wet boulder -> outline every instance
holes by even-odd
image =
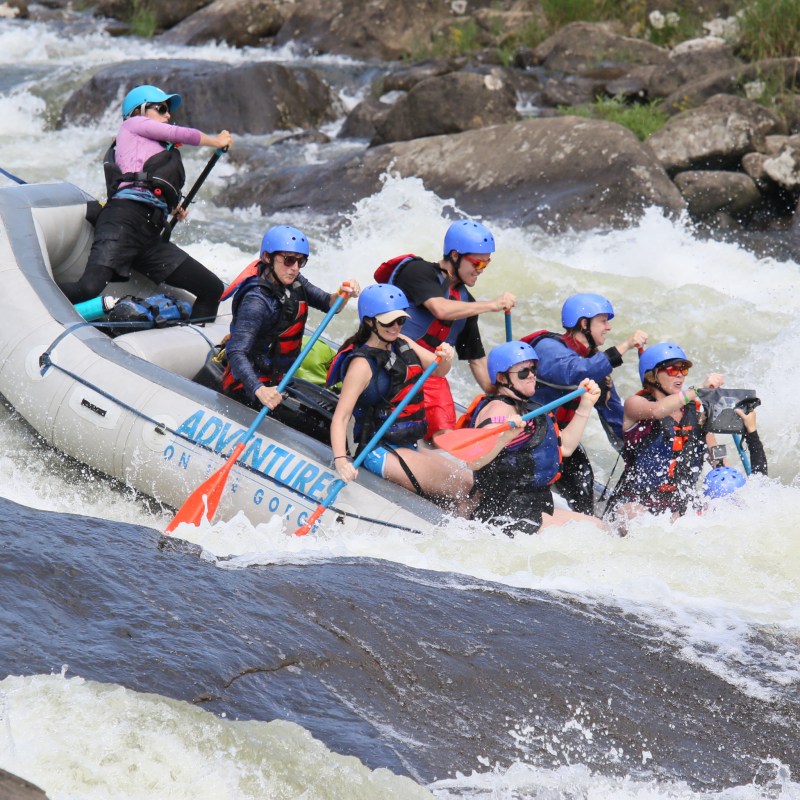
[[[761,194],[754,180],[744,173],[721,171],[698,171],[684,171],[675,177],[675,183],[687,203],[689,212],[696,217],[706,217],[723,211],[735,217],[751,209],[761,201]]]
[[[338,135],[339,138],[356,138],[370,140],[375,136],[379,125],[383,122],[393,107],[375,98],[370,98],[357,104],[349,113]]]
[[[668,51],[649,42],[623,35],[618,23],[599,23],[575,22],[565,26],[534,49],[534,61],[550,71],[577,74],[583,74],[595,68],[599,60],[622,62],[629,65],[661,65],[667,63]]]
[[[761,149],[765,136],[779,132],[783,128],[780,119],[766,108],[754,102],[732,95],[722,94],[714,96],[701,106],[681,113],[671,118],[662,129],[651,135],[647,140],[659,161],[668,172],[692,169],[738,168],[742,158],[746,153]]]
[[[377,132],[372,141],[373,145],[459,132],[519,120],[519,115],[516,109],[516,92],[500,73],[482,74],[466,72],[457,72],[421,81],[395,103],[384,119],[377,124]]]
[[[419,177],[428,188],[442,197],[451,197],[465,214],[483,214],[520,223],[533,223],[554,230],[624,227],[631,224],[647,207],[656,206],[668,213],[683,211],[686,203],[649,148],[626,129],[609,122],[571,117],[555,117],[487,127],[455,134],[423,138],[370,148],[366,153],[344,156],[329,164],[286,168],[275,171],[266,164],[231,182],[220,202],[233,207],[258,205],[267,213],[307,207],[318,213],[340,214],[357,201],[381,190],[381,178],[390,171],[404,177]]]
[[[59,122],[60,127],[76,124],[85,124],[97,116],[98,107],[119,107],[126,92],[138,84],[155,84],[166,91],[180,93],[184,100],[173,121],[214,134],[225,127],[235,133],[261,134],[276,130],[315,127],[336,117],[334,99],[329,88],[312,69],[290,68],[270,62],[259,62],[232,67],[218,62],[182,60],[121,62],[100,71],[73,93],[66,103]]]
[[[208,4],[212,0],[171,0],[167,3],[152,3],[146,4],[147,9],[154,15],[156,27],[162,30],[169,28]],[[143,3],[132,0],[100,0],[91,4],[95,14],[122,20],[130,20],[140,7],[146,7]]]
[[[47,800],[47,795],[35,785],[0,768],[0,797],[4,800]]]
[[[273,0],[215,0],[181,21],[161,36],[161,41],[169,44],[190,45],[213,41],[223,41],[231,45],[239,47],[257,45],[266,38],[275,36],[278,32],[288,16],[287,3]]]

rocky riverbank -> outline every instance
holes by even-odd
[[[335,213],[377,190],[385,172],[418,177],[435,193],[452,198],[466,214],[489,214],[554,230],[623,227],[636,220],[646,207],[657,206],[669,214],[685,213],[712,229],[738,231],[791,230],[800,191],[800,57],[745,61],[736,39],[734,3],[708,3],[704,35],[666,47],[630,32],[618,21],[569,23],[533,47],[523,44],[523,32],[543,23],[541,2],[508,0],[185,0],[149,6],[139,0],[101,0],[89,13],[104,17],[110,33],[127,33],[138,9],[149,8],[156,34],[166,44],[198,44],[216,40],[251,49],[254,58],[242,67],[197,61],[156,61],[119,64],[99,72],[67,102],[60,124],[68,125],[95,111],[98,102],[114,104],[124,88],[140,82],[179,88],[185,99],[180,122],[215,131],[222,120],[234,132],[253,135],[283,130],[326,145],[335,143],[319,127],[346,116],[334,139],[352,145],[322,164],[281,164],[270,146],[237,147],[231,155],[249,166],[219,201],[232,206],[259,205],[265,214],[303,208]],[[368,95],[352,109],[344,109],[336,92],[314,68],[285,66],[257,58],[260,52],[290,43],[300,51],[362,58],[376,75]],[[637,108],[667,120],[640,138],[621,124],[597,118],[599,105],[610,100],[622,110]],[[48,7],[27,5],[28,15],[67,13],[53,0]],[[452,54],[454,40],[470,35],[475,42],[469,54]],[[658,25],[660,11],[650,11],[648,25]]]

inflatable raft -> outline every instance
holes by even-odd
[[[222,465],[253,422],[257,413],[195,380],[230,326],[223,312],[214,324],[135,329],[113,338],[95,324],[84,321],[55,283],[79,279],[84,269],[94,231],[85,217],[91,197],[72,184],[28,184],[0,190],[0,393],[49,445],[173,509],[180,508],[190,493]],[[267,415],[232,470],[215,519],[227,520],[242,512],[254,525],[279,515],[287,531],[294,531],[324,499],[335,478],[328,444]],[[324,520],[376,532],[399,528],[422,532],[445,518],[445,512],[434,504],[361,469],[358,480],[342,489]],[[294,412],[304,431],[313,428],[331,409],[310,407],[315,402],[298,389]],[[109,284],[107,294],[134,294],[127,284]]]

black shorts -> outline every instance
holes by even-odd
[[[149,204],[131,200],[117,199],[110,200],[102,210],[96,222],[94,242],[87,264],[87,274],[94,268],[110,269],[122,280],[128,279],[133,268],[144,274],[155,283],[165,282],[172,273],[187,259],[187,254],[176,245],[161,239],[165,219],[161,210]]]
[[[544,513],[552,514],[554,510],[553,496],[550,487],[532,487],[522,490],[518,488],[504,492],[491,492],[479,486],[481,497],[475,516],[484,521],[501,527],[507,535],[513,536],[517,533],[534,534],[541,528]]]

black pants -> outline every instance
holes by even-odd
[[[132,269],[139,271],[156,283],[164,282],[189,292],[196,297],[191,316],[195,320],[215,318],[224,285],[217,276],[174,244],[162,241],[163,215],[159,209],[148,204],[130,200],[111,200],[101,211],[96,223],[94,240],[84,274],[78,281],[60,284],[60,288],[73,304],[95,297],[113,280],[122,281],[129,279]]]
[[[594,493],[594,477],[592,467],[583,447],[579,446],[571,456],[563,458],[561,478],[553,485],[553,489],[566,500],[571,510],[588,515],[593,515],[595,510]]]

